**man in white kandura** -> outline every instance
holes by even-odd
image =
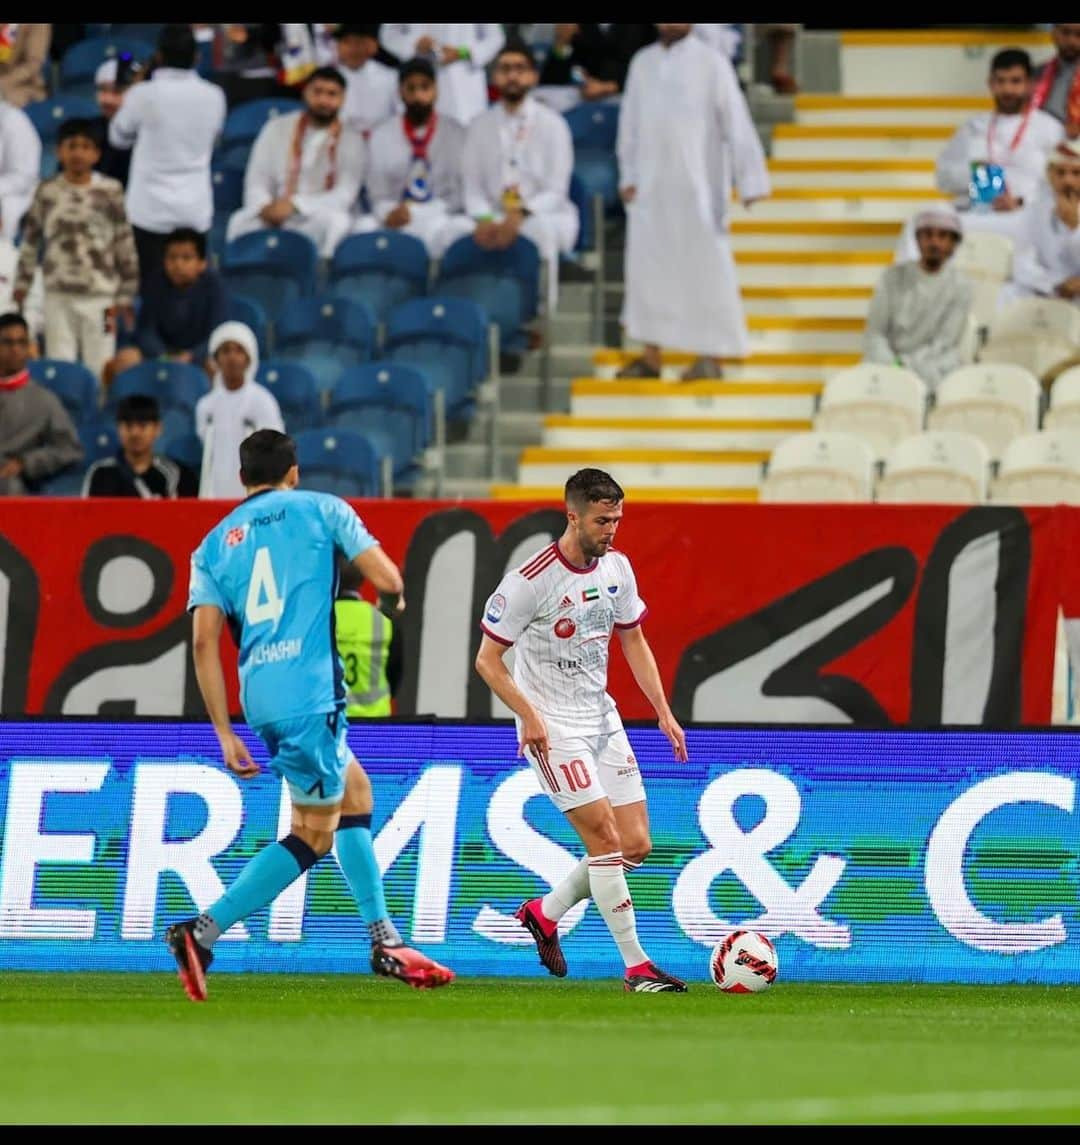
[[[656,967],[640,945],[626,872],[638,868],[651,850],[645,795],[638,764],[607,686],[608,649],[613,628],[619,631],[623,652],[641,690],[650,701],[677,760],[687,760],[685,736],[670,709],[655,660],[641,628],[646,613],[629,559],[611,547],[622,515],[623,490],[605,471],[583,468],[566,482],[567,527],[561,537],[505,576],[485,606],[476,669],[495,694],[515,713],[520,754],[526,754],[542,789],[566,816],[586,847],[586,857],[548,895],[522,903],[516,917],[535,939],[542,965],[559,978],[568,973],[559,941],[558,922],[576,903],[591,897],[599,908],[625,963],[624,989],[631,992],[685,992],[685,983]],[[515,647],[513,678],[502,658],[510,646]]]
[[[748,336],[726,222],[733,183],[746,207],[771,193],[763,149],[729,59],[690,33],[691,24],[656,24],[661,40],[640,50],[631,61],[621,108],[617,146],[622,196],[627,212],[624,326],[628,338],[645,344],[643,354],[623,369],[621,377],[659,377],[662,346],[695,353],[698,359],[683,373],[684,380],[721,377],[720,359],[747,356]]]

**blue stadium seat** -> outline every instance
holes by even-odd
[[[203,449],[201,440],[194,432],[177,437],[163,438],[159,447],[159,452],[192,470],[198,478],[201,470]]]
[[[286,305],[294,300],[314,293],[319,253],[313,241],[299,232],[282,229],[261,229],[232,240],[226,245],[220,270],[230,291],[252,297],[262,305],[270,322],[275,323]]]
[[[79,428],[79,435],[84,451],[84,463],[87,467],[96,461],[114,455],[118,447],[118,436],[115,422],[98,416],[85,422]]]
[[[75,118],[96,118],[101,114],[95,100],[81,96],[62,94],[27,104],[23,109],[31,120],[45,148],[55,144],[60,126],[65,120]]]
[[[80,497],[87,467],[83,462],[69,467],[40,482],[37,487],[37,493],[43,496],[66,497]]]
[[[51,390],[60,400],[77,426],[95,419],[99,412],[99,393],[97,380],[91,371],[80,363],[48,358],[31,359],[28,363],[28,369],[33,380]]]
[[[142,362],[126,369],[116,376],[110,386],[106,406],[112,411],[121,399],[133,394],[145,394],[156,397],[162,409],[169,407],[193,411],[198,401],[210,388],[209,380],[204,370],[190,363],[157,360]]]
[[[242,206],[244,185],[244,172],[215,165],[212,171],[213,201],[215,214],[230,214]]]
[[[349,236],[340,242],[334,252],[329,271],[328,286],[334,294],[370,305],[378,320],[384,322],[390,310],[400,303],[426,294],[429,271],[429,258],[424,244],[415,237],[390,230],[379,231]]]
[[[244,157],[240,170],[246,165],[247,156],[260,131],[269,120],[280,115],[302,110],[304,105],[298,98],[276,97],[266,97],[247,101],[233,106],[228,112],[218,145],[219,161],[230,160],[229,165],[233,165],[233,157],[242,153]]]
[[[219,145],[214,151],[212,160],[214,168],[231,171],[243,178],[245,174],[253,144],[238,142],[226,150]]]
[[[288,433],[293,434],[300,431],[319,427],[322,423],[322,413],[319,388],[312,372],[303,362],[273,358],[261,362],[255,379],[270,391],[278,402]]]
[[[194,418],[192,409],[175,406],[166,406],[161,409],[162,417],[162,438],[166,440],[187,435],[194,432]]]
[[[265,309],[257,300],[230,291],[228,295],[227,310],[227,319],[243,322],[254,332],[261,358],[269,353],[269,325]]]
[[[109,34],[113,36],[132,38],[145,41],[156,48],[164,23],[114,23],[109,26]]]
[[[394,461],[395,476],[401,477],[413,469],[418,453],[430,443],[432,435],[431,384],[424,372],[416,368],[388,361],[379,361],[351,368],[345,372],[329,395],[327,423],[338,427],[366,429],[383,440]]]
[[[315,297],[298,299],[286,305],[275,324],[275,353],[277,357],[301,361],[310,369],[321,392],[330,390],[344,368],[371,359],[378,327],[375,316],[368,304],[329,295]]]
[[[302,431],[294,436],[300,472],[300,487],[347,497],[377,496],[381,489],[380,459],[376,445],[366,436],[354,430],[315,430]]]
[[[582,148],[603,151],[613,155],[616,148],[620,107],[618,103],[594,102],[583,102],[567,110],[564,115],[569,127],[575,150]]]
[[[574,248],[574,253],[594,250],[596,241],[593,212],[590,198],[583,181],[575,172],[571,177],[569,192],[570,199],[577,208],[580,222],[578,236]]]
[[[60,65],[60,95],[82,95],[93,99],[95,92],[94,77],[99,64],[126,52],[142,63],[146,62],[154,52],[154,45],[143,39],[129,36],[115,36],[110,34],[88,38],[71,44],[64,52]]]
[[[490,321],[499,326],[501,349],[521,352],[527,345],[526,325],[537,315],[540,283],[540,259],[538,247],[530,240],[520,235],[506,250],[484,250],[470,234],[455,241],[443,254],[433,292],[442,297],[456,297],[470,299],[484,308]]]
[[[472,409],[471,391],[487,375],[487,314],[477,303],[461,298],[432,297],[404,303],[394,309],[388,316],[383,356],[391,360],[419,367],[430,377],[433,390],[440,389],[444,392],[447,416],[466,417]]]
[[[603,198],[605,214],[616,215],[622,211],[622,205],[619,193],[619,177],[617,161],[612,154],[596,150],[583,150],[575,150],[573,174],[582,185],[585,198],[590,201],[597,193]]]

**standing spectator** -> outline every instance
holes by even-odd
[[[25,219],[14,298],[19,307],[26,297],[44,245],[43,271],[45,290],[45,344],[48,357],[83,362],[100,381],[105,363],[114,356],[118,318],[122,316],[130,326],[134,320],[133,302],[138,288],[138,262],[132,229],[125,212],[123,187],[116,181],[93,170],[101,155],[89,120],[71,118],[60,126],[57,145],[60,172],[40,184]]]
[[[209,75],[224,93],[229,110],[243,102],[260,98],[279,97],[290,94],[279,84],[276,50],[281,34],[281,25],[274,23],[261,24],[192,24],[193,35],[201,42],[209,41]]]
[[[1062,123],[1069,138],[1076,138],[1080,133],[1080,74],[1076,68],[1080,59],[1080,24],[1051,24],[1051,35],[1057,50],[1056,55],[1037,69],[1032,104],[1051,115]]]
[[[346,689],[346,715],[349,719],[391,716],[392,698],[401,682],[403,643],[399,618],[394,614],[392,601],[381,599],[379,608],[362,598],[361,593],[364,577],[355,564],[342,556],[338,561],[339,587],[334,607],[336,647],[343,664]]]
[[[1027,296],[1058,297],[1080,304],[1080,139],[1062,141],[1047,165],[1048,191],[1036,195],[1022,213],[1021,226],[1014,256],[1012,278],[1005,286],[1000,297],[1003,303]]]
[[[116,354],[111,373],[115,375],[145,359],[165,359],[190,363],[213,372],[208,350],[210,334],[227,319],[228,299],[224,284],[217,272],[208,267],[205,236],[190,228],[179,228],[166,238],[163,267],[150,278],[141,299],[132,345],[123,348]]]
[[[568,196],[573,164],[573,143],[565,118],[529,96],[538,76],[531,50],[523,41],[511,41],[499,50],[493,70],[493,81],[500,94],[500,103],[480,114],[468,128],[463,159],[466,213],[476,220],[475,241],[486,249],[508,248],[520,234],[533,241],[548,264],[548,302],[553,307],[557,290],[559,253],[571,251],[577,238],[579,223],[577,208]]]
[[[344,130],[340,116],[347,84],[338,69],[326,66],[311,73],[303,90],[303,110],[270,118],[259,133],[247,164],[243,206],[230,217],[226,234],[229,240],[263,228],[284,227],[307,235],[327,258],[350,228],[366,165],[366,146],[358,133]]]
[[[379,51],[378,24],[338,24],[333,34],[337,45],[338,69],[345,79],[347,87],[344,105],[341,117],[347,127],[359,130],[366,141],[377,125],[399,112],[397,71],[376,59]]]
[[[432,258],[439,258],[453,240],[473,230],[473,223],[463,212],[462,154],[466,133],[457,122],[442,117],[434,110],[437,97],[435,70],[429,59],[418,58],[401,65],[400,95],[406,109],[403,116],[386,121],[374,131],[369,144],[369,169],[366,188],[373,212],[355,228],[362,231],[377,227],[401,230],[424,241]]]
[[[438,70],[439,96],[438,112],[466,126],[488,106],[487,67],[505,43],[505,35],[500,24],[431,23],[427,24],[381,24],[380,41],[385,49],[402,62],[417,56],[430,58]]]
[[[864,361],[903,366],[917,373],[932,390],[946,375],[964,363],[963,344],[968,331],[973,295],[972,283],[960,273],[951,257],[962,239],[962,225],[955,211],[945,206],[922,211],[915,220],[915,233],[920,254],[918,260],[889,265],[876,285],[867,318],[864,342]]]
[[[617,142],[622,198],[627,207],[625,329],[630,338],[644,343],[644,352],[621,372],[624,377],[659,377],[662,345],[700,355],[683,374],[684,380],[722,377],[720,358],[745,358],[749,340],[725,218],[733,181],[745,206],[769,194],[770,186],[763,150],[732,66],[725,56],[690,34],[690,24],[656,24],[661,41],[643,49],[632,61],[622,104]]]
[[[17,238],[21,220],[32,199],[38,182],[41,157],[41,142],[33,123],[22,109],[0,101],[0,235],[14,242]]]
[[[47,90],[43,68],[49,57],[52,28],[50,24],[19,24],[0,24],[0,96],[9,103],[20,108],[31,102],[46,98]]]
[[[102,173],[118,180],[126,188],[128,180],[132,153],[130,148],[120,149],[113,146],[109,140],[109,125],[122,105],[125,94],[132,84],[142,77],[143,69],[141,64],[128,53],[122,53],[116,57],[105,61],[98,67],[95,76],[96,100],[102,115],[91,121],[101,153],[96,169]]]
[[[196,431],[203,443],[203,458],[199,494],[201,498],[241,499],[245,491],[240,478],[238,460],[240,443],[254,431],[260,429],[275,429],[284,433],[283,419],[277,401],[269,391],[254,380],[259,361],[257,344],[253,331],[243,323],[228,320],[214,331],[209,342],[210,356],[217,367],[211,392],[198,401],[195,412]]]
[[[119,444],[115,457],[98,460],[86,472],[82,489],[82,497],[137,497],[145,499],[172,499],[198,496],[198,479],[190,469],[154,451],[162,431],[160,408],[155,397],[142,394],[132,394],[119,401],[116,416]]]
[[[27,366],[30,350],[29,330],[25,321],[18,313],[0,314],[0,495],[19,495],[34,491],[37,483],[81,461],[83,452],[74,424],[58,398],[50,390],[31,380]]]
[[[209,231],[214,213],[210,164],[213,147],[225,121],[225,99],[220,87],[201,78],[195,70],[196,43],[189,24],[166,24],[160,35],[153,72],[148,81],[131,87],[109,126],[109,141],[114,147],[133,149],[127,194],[127,205],[138,249],[142,286],[161,265],[166,236],[178,227],[187,226],[205,234]]]

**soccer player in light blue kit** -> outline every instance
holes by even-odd
[[[206,1000],[206,977],[214,941],[237,922],[265,906],[331,849],[336,832],[338,861],[370,931],[372,971],[422,989],[452,982],[454,973],[404,944],[388,914],[370,832],[373,802],[370,781],[347,747],[343,669],[333,640],[338,551],[401,611],[402,575],[350,506],[336,496],[296,490],[299,474],[293,442],[287,435],[268,429],[252,433],[240,446],[240,470],[247,497],[204,538],[192,557],[188,610],[193,612],[193,642],[196,677],[228,769],[244,779],[260,772],[230,723],[220,649],[221,630],[227,621],[238,646],[242,706],[249,725],[267,745],[271,768],[288,782],[292,803],[291,834],[254,855],[219,900],[198,917],[173,924],[165,932],[186,992],[195,1001]]]

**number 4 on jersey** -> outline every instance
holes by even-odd
[[[245,606],[245,614],[247,622],[253,625],[271,620],[276,626],[284,610],[284,602],[278,591],[268,547],[264,546],[257,549],[254,559]]]

